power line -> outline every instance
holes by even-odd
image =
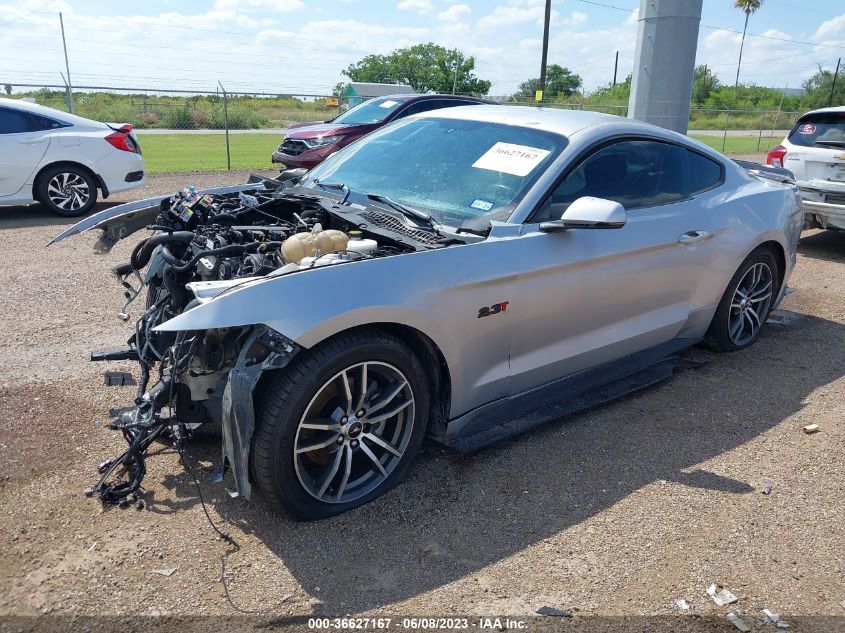
[[[845,49],[845,46],[839,45],[826,44],[815,42],[804,41],[760,34],[748,33],[747,32],[746,37],[757,37],[759,38],[795,44],[809,45],[826,48],[839,49]],[[701,26],[715,31],[721,31],[730,32],[741,35],[743,31],[722,27],[716,27],[702,23]]]
[[[779,0],[766,0],[769,2],[785,7],[789,8],[806,13],[808,12],[813,13],[835,17],[839,17],[842,13],[837,13],[825,11],[821,11],[817,9],[810,8],[806,6],[798,6],[783,2]]]
[[[837,49],[845,49],[845,46],[805,41],[753,33],[746,33],[746,37],[754,37],[797,44],[808,45]],[[639,11],[597,2],[590,0],[577,0],[581,2],[628,13],[636,13]],[[700,26],[716,31],[722,31],[742,34],[742,31],[725,27],[719,27],[701,23]]]

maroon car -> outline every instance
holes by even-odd
[[[394,95],[371,99],[356,106],[328,122],[312,122],[290,125],[282,143],[272,155],[272,163],[281,163],[290,168],[313,168],[330,155],[372,131],[400,118],[413,114],[449,107],[487,103],[480,99],[462,96],[429,94],[413,94],[409,95]]]

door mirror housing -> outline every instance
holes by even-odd
[[[542,222],[539,227],[540,231],[549,233],[577,229],[618,229],[624,227],[628,218],[623,206],[618,202],[607,199],[585,196],[575,200],[562,215],[560,220],[554,221]]]

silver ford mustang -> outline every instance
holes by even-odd
[[[126,348],[91,355],[94,360],[137,359],[141,373],[138,399],[112,422],[130,444],[125,454],[102,464],[100,480],[88,490],[107,502],[126,504],[138,499],[146,448],[164,434],[181,443],[201,424],[222,425],[223,453],[219,472],[245,498],[256,484],[272,506],[300,518],[327,517],[371,501],[402,481],[426,435],[458,450],[471,451],[555,417],[656,382],[681,363],[675,352],[700,342],[719,352],[749,347],[784,293],[803,222],[801,198],[788,172],[752,164],[741,165],[684,136],[639,122],[591,112],[473,105],[405,118],[342,150],[309,173],[284,172],[276,179],[205,192],[188,189],[169,197],[122,205],[87,218],[53,240],[94,228],[101,229],[100,251],[141,229],[147,231],[127,263],[115,268],[128,296],[120,315],[127,320],[136,296],[145,298]]]

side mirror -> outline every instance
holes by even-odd
[[[626,224],[627,216],[625,209],[620,203],[606,199],[584,196],[574,201],[557,221],[542,222],[539,227],[540,231],[548,233],[564,231],[572,229],[620,229]]]

